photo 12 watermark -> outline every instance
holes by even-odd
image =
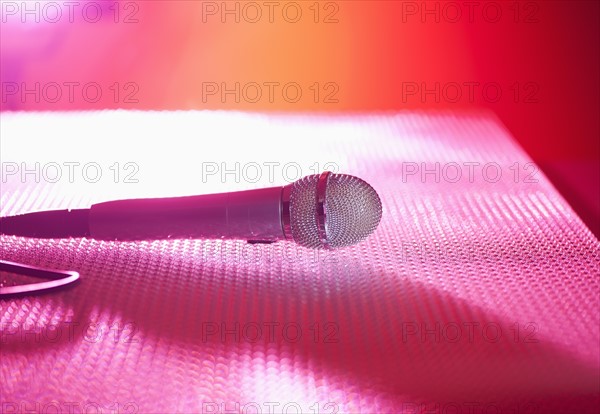
[[[252,242],[243,242],[239,243],[231,240],[213,240],[212,244],[205,244],[203,249],[195,255],[195,260],[199,263],[221,262],[226,259],[227,263],[249,266],[259,266],[275,263],[288,263],[298,267],[303,266],[321,265],[325,266],[330,265],[334,266],[339,264],[345,259],[334,249],[299,249],[295,243],[281,241],[275,244],[275,248],[272,243]]]
[[[402,81],[401,86],[401,101],[404,105],[417,103],[424,104],[462,104],[485,103],[497,103],[501,101],[508,101],[513,103],[530,104],[540,103],[540,84],[533,81],[516,81],[509,83],[492,81],[488,82],[468,81],[450,81],[446,82],[432,81],[427,82],[421,81]]]
[[[66,342],[70,343],[75,342],[82,341],[90,343],[98,343],[107,342],[128,344],[131,343],[137,343],[139,340],[136,336],[138,332],[138,328],[136,324],[132,322],[114,322],[110,323],[102,322],[88,322],[84,323],[76,322],[67,322],[23,325],[13,321],[0,323],[0,344],[4,344],[9,342],[28,343],[53,343]]]
[[[49,402],[35,401],[3,401],[0,403],[1,413],[6,414],[28,414],[32,413],[41,414],[135,414],[139,412],[139,406],[133,402],[127,402],[123,403],[117,402],[103,402],[103,403],[91,401],[80,402],[70,401],[53,401]]]
[[[316,161],[308,163],[303,163],[292,161],[287,162],[275,161],[225,162],[213,161],[205,161],[200,164],[201,170],[201,183],[256,183],[266,181],[271,184],[280,182],[291,183],[296,181],[308,175],[317,175],[325,171],[336,173],[340,171],[340,165],[333,161]]]
[[[400,1],[401,7],[400,19],[401,23],[445,24],[467,23],[474,24],[483,23],[496,24],[502,22],[506,22],[530,24],[540,22],[541,8],[541,2],[537,1],[433,1],[404,1]]]
[[[88,23],[93,24],[100,22],[111,22],[119,24],[134,24],[139,22],[140,1],[118,1],[114,0],[100,1],[18,1],[0,0],[1,20],[4,25],[13,23],[28,24]]]
[[[400,179],[402,183],[448,183],[452,184],[461,183],[496,183],[502,180],[503,178],[515,183],[534,184],[539,183],[539,169],[533,162],[523,161],[516,161],[509,164],[492,161],[485,162],[475,161],[423,162],[406,161],[400,164]]]
[[[250,414],[274,414],[278,413],[291,414],[335,414],[339,412],[339,407],[336,403],[330,402],[316,402],[312,403],[287,401],[288,402],[256,402],[248,401],[244,402],[234,401],[202,401],[201,414],[227,414],[231,413]]]
[[[260,322],[202,322],[200,327],[201,339],[202,343],[212,342],[233,343],[297,343],[301,341],[313,343],[328,344],[340,343],[340,329],[339,324],[332,322],[314,322],[310,324],[304,324],[296,322],[262,321]]]
[[[246,103],[251,104],[265,103],[274,104],[293,104],[302,103],[325,104],[336,104],[340,103],[339,95],[340,87],[338,83],[330,81],[300,82],[292,81],[285,82],[273,81],[227,82],[219,81],[206,81],[201,83],[201,91],[202,103],[207,104],[213,103],[230,104]]]
[[[513,262],[518,263],[529,262],[535,247],[526,248],[516,247],[510,251],[495,243],[482,244],[478,243],[459,243],[429,242],[418,240],[407,240],[400,241],[396,257],[399,262],[419,264],[432,263],[443,264],[480,263],[484,261],[488,263],[499,262],[505,259],[508,254]],[[453,230],[464,231],[479,227],[482,225],[470,219],[455,219],[444,224]],[[334,257],[322,256],[322,262],[333,262],[340,259]]]
[[[138,175],[140,168],[138,164],[130,161],[101,163],[93,161],[84,162],[76,161],[46,162],[0,162],[0,183],[6,183],[13,180],[24,184],[29,183],[88,183],[92,184],[103,182],[134,184],[139,183]]]
[[[502,341],[514,343],[535,344],[539,343],[539,325],[534,322],[521,323],[517,322],[508,325],[504,323],[475,321],[441,322],[430,323],[413,321],[405,321],[400,324],[400,336],[402,344],[413,343],[463,343],[472,344],[476,342],[497,343]]]
[[[57,82],[1,82],[1,101],[3,105],[17,102],[21,104],[97,104],[102,103],[125,104],[136,104],[140,102],[139,97],[140,86],[135,82],[121,82],[101,83],[93,81],[88,82],[72,81],[65,81]]]
[[[340,10],[341,2],[335,1],[201,1],[201,15],[202,23],[214,23],[233,24],[282,23],[295,24],[301,22],[307,22],[329,24],[339,23]]]

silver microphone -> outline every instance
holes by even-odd
[[[95,204],[89,209],[36,212],[22,215],[0,218],[0,233],[18,236],[43,238],[86,237],[103,240],[121,240],[125,241],[179,238],[221,239],[243,239],[253,242],[272,242],[280,240],[291,240],[305,247],[332,249],[352,245],[366,238],[377,228],[382,216],[382,206],[379,196],[369,184],[359,178],[349,175],[326,172],[319,175],[311,175],[285,186],[226,193],[182,197],[120,200]]]

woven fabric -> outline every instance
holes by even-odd
[[[0,155],[2,160],[1,215],[9,215],[45,209],[80,208],[109,199],[197,194],[279,185],[325,168],[360,177],[375,187],[383,203],[383,219],[375,233],[359,245],[329,252],[312,250],[286,242],[259,244],[221,240],[174,240],[117,243],[84,239],[40,240],[1,236],[0,259],[81,272],[81,281],[76,287],[42,295],[0,300],[1,335],[0,394],[3,412],[145,412],[257,412],[472,413],[597,412],[599,402],[599,242],[494,116],[486,113],[410,113],[336,116],[210,112],[143,113],[118,111],[74,114],[2,114]],[[69,181],[67,162],[80,162]],[[83,175],[84,163],[97,163]],[[98,166],[103,177],[94,182]]]

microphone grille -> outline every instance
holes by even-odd
[[[379,197],[374,189],[367,183],[361,179],[350,175],[340,174],[329,174],[326,187],[325,198],[325,227],[326,243],[322,241],[319,233],[317,199],[317,186],[320,175],[313,175],[305,177],[293,183],[290,195],[290,221],[292,236],[295,242],[306,247],[317,248],[329,247],[334,248],[352,245],[362,240],[368,236],[377,228],[382,216],[382,206]]]

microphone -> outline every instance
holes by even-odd
[[[310,175],[285,186],[217,194],[164,198],[137,199],[110,201],[92,205],[90,209],[81,209],[37,212],[0,218],[0,234],[38,238],[88,237],[93,239],[123,241],[190,238],[207,239],[243,239],[255,243],[268,243],[280,240],[289,240],[305,247],[331,249],[352,245],[364,239],[374,232],[381,220],[382,208],[380,199],[374,188],[361,179],[350,175],[333,173],[327,171],[319,175]]]

